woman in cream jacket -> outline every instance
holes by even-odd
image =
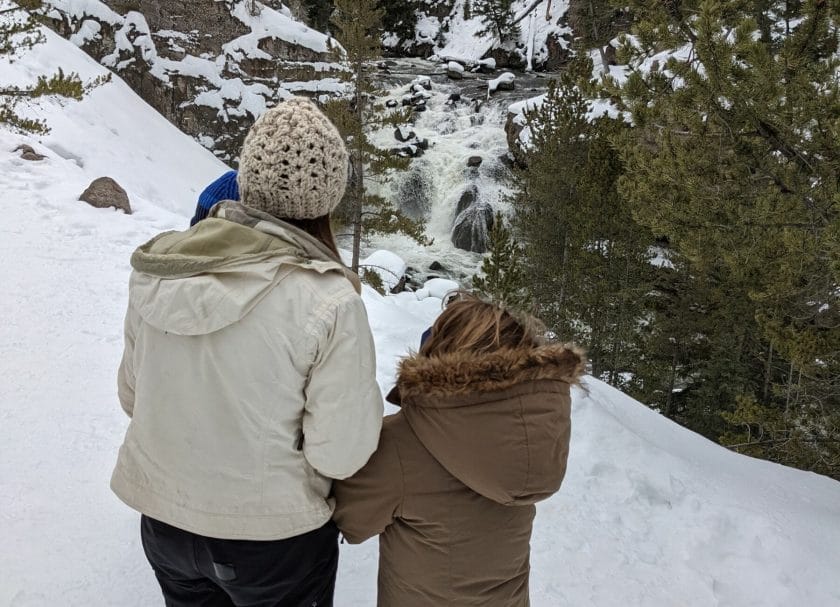
[[[384,408],[375,378],[374,348],[357,278],[340,263],[328,217],[342,197],[347,179],[347,154],[337,131],[311,102],[294,99],[283,103],[259,119],[246,139],[241,155],[239,180],[242,202],[222,202],[189,231],[162,233],[133,254],[123,358],[118,381],[120,402],[131,419],[110,485],[119,498],[143,515],[141,526],[144,549],[161,586],[167,605],[331,605],[337,562],[337,530],[330,520],[334,506],[329,496],[333,479],[347,478],[364,465],[377,444]]]

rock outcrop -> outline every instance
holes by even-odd
[[[184,132],[192,136],[227,162],[234,164],[244,136],[252,123],[266,108],[291,95],[321,96],[342,92],[345,86],[340,79],[342,67],[334,62],[337,45],[334,40],[293,19],[280,2],[251,3],[244,0],[91,0],[82,4],[45,0],[53,8],[48,13],[47,24],[118,74],[146,101]]]
[[[80,195],[79,200],[87,203],[96,208],[113,208],[122,211],[127,214],[131,214],[132,211],[127,193],[115,180],[109,177],[102,177],[93,181],[87,189]]]
[[[36,152],[31,146],[26,144],[22,144],[13,150],[21,152],[20,156],[23,160],[32,161],[39,161],[43,160],[47,157],[43,155]]]

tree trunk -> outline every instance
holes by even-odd
[[[772,365],[773,349],[773,344],[771,341],[769,348],[767,359],[765,367],[765,378],[763,390],[763,404],[766,406],[768,403],[769,391],[771,376]]]
[[[676,340],[674,338],[673,345],[673,353],[669,384],[665,407],[665,416],[672,419],[672,403],[675,384],[678,356],[678,349]]]
[[[354,162],[357,180],[354,186],[353,203],[353,216],[352,220],[353,226],[352,257],[351,267],[352,271],[358,273],[359,269],[360,250],[362,231],[363,204],[364,196],[364,163],[357,158]]]
[[[792,392],[792,382],[794,370],[794,366],[793,362],[790,363],[789,374],[787,384],[787,391],[785,409],[785,417],[787,417],[790,408]]]
[[[352,271],[358,273],[359,269],[360,249],[361,244],[364,198],[365,191],[364,172],[364,151],[362,147],[362,140],[361,131],[364,127],[364,101],[360,85],[363,75],[363,65],[361,61],[356,66],[356,77],[354,101],[356,105],[354,109],[359,130],[354,139],[356,150],[354,161],[355,178],[354,182],[353,211],[352,221],[353,225],[352,259],[351,266]]]

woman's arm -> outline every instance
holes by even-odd
[[[329,310],[321,325],[318,350],[305,391],[306,400],[303,421],[303,452],[308,462],[322,475],[334,479],[348,478],[362,467],[376,448],[381,428],[384,409],[381,392],[377,383],[374,345],[363,301],[353,292]]]
[[[404,492],[404,481],[398,448],[389,424],[393,415],[385,420],[378,448],[364,467],[351,478],[333,483],[336,505],[334,520],[350,544],[360,543],[383,532],[397,517],[401,516]]]
[[[129,306],[125,317],[124,330],[124,350],[122,359],[119,367],[117,384],[118,390],[118,397],[122,408],[130,418],[133,414],[135,391],[135,375],[133,362],[134,356],[136,312]]]

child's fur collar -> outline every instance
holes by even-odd
[[[416,354],[400,362],[397,382],[400,398],[428,397],[437,398],[469,394],[501,391],[529,381],[540,380],[553,380],[577,384],[585,370],[586,360],[584,351],[572,345],[546,345],[529,348],[499,350],[490,354],[450,353],[435,357],[424,357]]]

